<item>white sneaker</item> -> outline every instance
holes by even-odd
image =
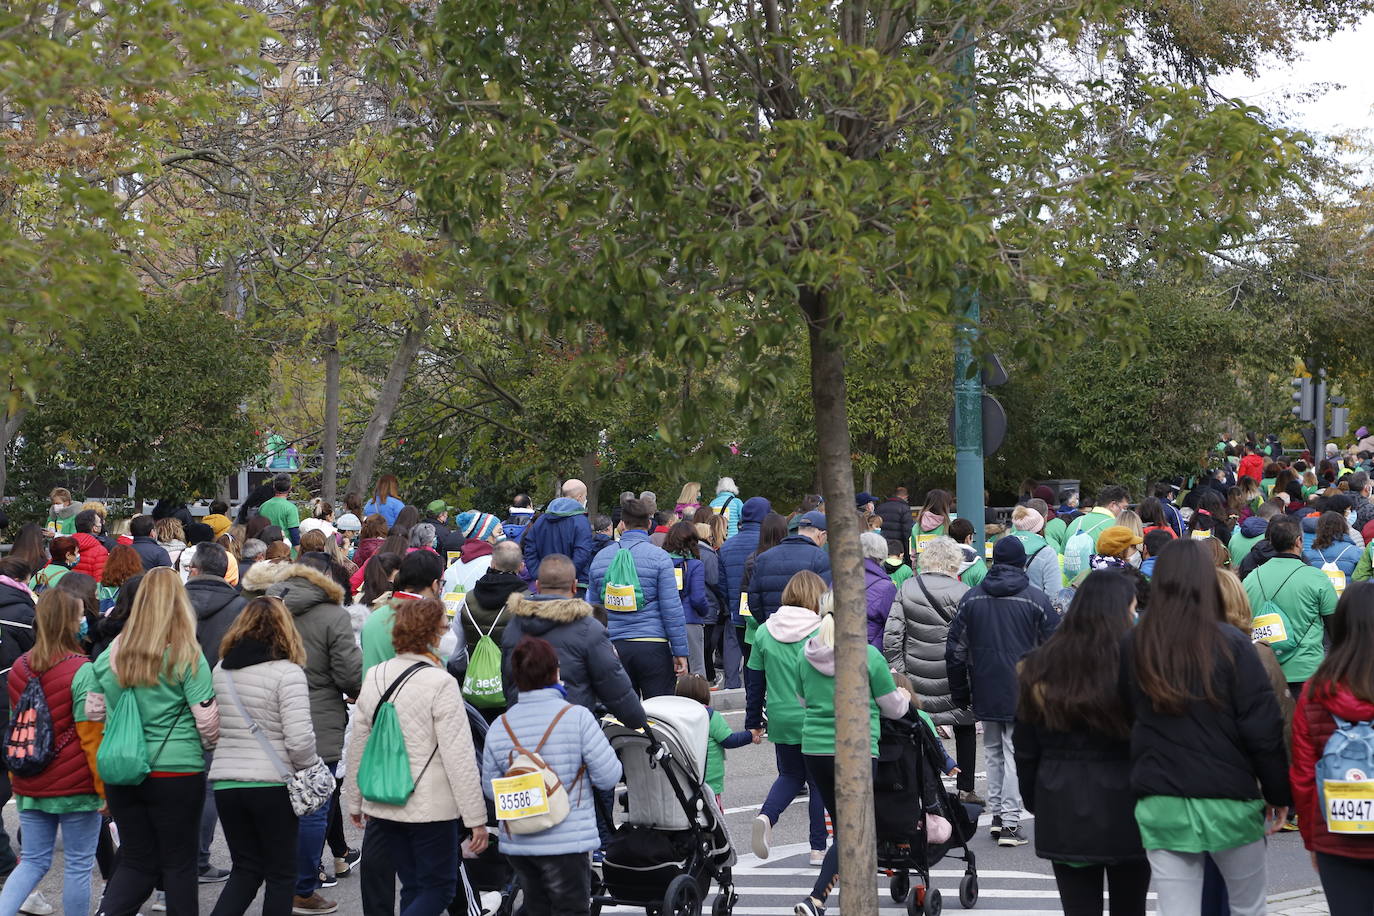
[[[816,850],[810,850],[809,859],[809,865],[818,867],[822,865],[826,854],[826,850]]]
[[[167,908],[165,900],[165,892],[158,891],[154,902],[150,908],[152,912],[167,912]]]
[[[752,850],[759,859],[768,859],[770,852],[772,824],[766,815],[760,814],[754,819],[752,831]]]
[[[32,892],[19,908],[19,912],[33,916],[51,916],[55,911],[53,906],[49,904],[39,891]]]

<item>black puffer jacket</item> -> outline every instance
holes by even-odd
[[[1130,784],[1131,758],[1129,740],[1083,731],[1055,732],[1033,723],[1017,721],[1014,733],[1015,757],[1019,785],[1025,809],[1037,815],[1034,834],[1036,854],[1045,859],[1106,863],[1143,860],[1145,855],[1134,811],[1136,799]]]
[[[479,578],[471,591],[467,593],[462,621],[465,644],[470,652],[476,646],[481,634],[489,634],[498,646],[502,644],[505,628],[511,616],[506,604],[514,593],[528,591],[528,585],[517,573],[490,570]]]
[[[187,582],[186,591],[196,615],[196,635],[207,660],[212,669],[220,657],[220,646],[227,631],[247,603],[241,593],[222,578],[211,576],[196,576]]]
[[[938,725],[968,725],[974,722],[972,710],[966,707],[960,708],[952,699],[946,661],[946,648],[950,624],[968,587],[956,578],[948,575],[925,573],[908,579],[901,586],[884,632],[884,656],[894,669],[915,679],[922,707]],[[936,606],[932,608],[930,599],[934,599]]]
[[[909,541],[914,522],[911,508],[908,502],[896,497],[889,497],[877,505],[875,512],[882,519],[881,534],[886,540],[895,540],[903,545],[902,554],[905,561],[910,563],[909,548]]]
[[[1180,717],[1158,713],[1141,689],[1135,675],[1132,633],[1122,642],[1120,690],[1135,714],[1131,740],[1131,787],[1136,797],[1159,795],[1190,798],[1262,799],[1274,806],[1291,806],[1283,721],[1276,695],[1250,637],[1234,627],[1218,623],[1224,639],[1219,644],[1213,675],[1214,691],[1220,701],[1215,705],[1204,700],[1194,700]],[[1194,696],[1202,693],[1200,683],[1193,688]]]
[[[34,623],[35,619],[35,600],[30,592],[9,584],[0,584],[0,674],[7,675],[19,657],[31,649],[35,641]],[[7,691],[0,691],[0,712],[8,722],[9,699]]]
[[[831,581],[829,555],[810,538],[799,534],[793,534],[783,539],[779,544],[755,557],[752,571],[749,575],[747,590],[750,612],[760,625],[782,604],[780,596],[793,575],[802,570],[810,570],[817,573],[828,585]]]
[[[646,727],[645,713],[631,682],[611,644],[606,628],[593,617],[591,605],[581,599],[537,596],[512,595],[509,606],[511,616],[502,636],[502,679],[508,705],[514,705],[518,696],[511,664],[512,652],[523,636],[527,634],[550,641],[558,655],[561,677],[569,702],[594,710],[599,702],[624,723],[633,728]]]

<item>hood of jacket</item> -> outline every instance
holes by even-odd
[[[185,551],[187,545],[183,540],[174,538],[169,541],[159,541],[159,544],[170,553]]]
[[[550,521],[581,515],[586,515],[586,508],[577,500],[567,497],[560,497],[551,501],[544,515],[550,517]]]
[[[466,563],[482,557],[489,556],[493,553],[493,545],[487,541],[478,539],[469,539],[462,544],[460,551],[461,562]]]
[[[1005,597],[1018,594],[1029,587],[1029,579],[1025,571],[1018,567],[1005,564],[994,564],[980,585],[985,593],[994,597]]]
[[[242,584],[245,591],[260,592],[282,599],[292,613],[297,616],[319,604],[341,604],[344,597],[344,591],[341,586],[326,574],[310,566],[297,563],[255,563],[243,578]]]
[[[235,670],[286,658],[276,648],[251,636],[244,636],[238,640],[226,655],[222,656],[221,661],[225,669]]]
[[[50,503],[50,514],[53,518],[64,520],[72,518],[82,510],[82,504],[74,501],[70,504],[65,506],[57,506]]]
[[[516,573],[494,570],[490,570],[477,580],[472,590],[473,599],[483,608],[498,608],[506,604],[512,594],[528,590],[528,584]]]
[[[532,596],[516,593],[510,597],[508,607],[513,615],[523,618],[522,628],[525,633],[540,637],[561,625],[573,622],[592,615],[591,605],[581,599],[571,598]]]
[[[922,511],[920,518],[920,527],[922,531],[929,532],[934,530],[944,524],[946,520],[944,516],[934,514],[928,511]]]
[[[88,550],[98,547],[105,550],[103,543],[92,534],[84,532],[78,532],[71,536],[76,540],[79,547],[83,554]]]
[[[213,617],[241,596],[238,591],[231,586],[222,578],[210,576],[200,576],[189,579],[185,587],[199,621]]]
[[[1374,704],[1363,700],[1355,696],[1345,684],[1339,684],[1335,693],[1328,696],[1312,697],[1309,702],[1315,702],[1330,713],[1350,722],[1365,722],[1374,720]]]
[[[1243,537],[1250,538],[1256,538],[1265,534],[1267,530],[1268,519],[1253,515],[1243,520],[1240,524],[1240,532]]]
[[[884,566],[885,561],[874,559],[866,556],[863,561],[863,565],[865,573],[866,581],[869,584],[875,581],[890,581],[890,577]]]
[[[961,557],[960,576],[984,557],[980,552],[971,545],[963,544],[959,544],[961,552]]]
[[[806,643],[804,654],[807,661],[816,670],[826,676],[833,677],[835,673],[835,655],[833,647],[824,645],[818,638],[813,637]]]
[[[771,511],[771,503],[767,498],[756,496],[746,500],[741,508],[740,523],[761,523]]]
[[[821,620],[817,614],[809,609],[795,606],[783,605],[767,619],[765,626],[773,638],[782,643],[794,644],[811,635],[820,624]]]

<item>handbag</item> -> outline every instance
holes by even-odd
[[[311,765],[293,772],[276,751],[267,737],[243,705],[238,695],[232,674],[225,670],[229,695],[239,713],[247,723],[249,729],[274,765],[285,784],[293,811],[300,818],[316,812],[327,805],[333,794],[336,783],[335,778],[329,767],[318,756]]]

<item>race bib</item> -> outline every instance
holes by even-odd
[[[987,541],[985,544],[985,559],[989,561],[993,560],[994,545],[992,541]]]
[[[934,541],[939,535],[935,534],[926,534],[924,533],[917,536],[917,553],[923,552],[927,545]]]
[[[461,551],[447,551],[447,565],[450,567],[459,562],[461,558]]]
[[[496,814],[498,821],[514,820],[549,813],[549,805],[543,778],[539,773],[533,772],[517,776],[497,778],[492,780],[493,794]]]
[[[744,617],[752,619],[752,615],[749,608],[748,593],[742,591],[740,595],[739,613],[741,617]]]
[[[1191,538],[1201,540],[1212,538],[1213,534],[1209,531],[1195,530],[1191,532]]]
[[[1348,781],[1322,780],[1327,830],[1333,833],[1374,835],[1374,781]]]
[[[608,612],[628,613],[637,611],[635,591],[634,585],[615,585],[607,584],[605,588],[603,605]]]
[[[674,570],[676,582],[676,589],[680,592],[684,589],[684,576],[682,567],[675,567]]]
[[[1338,568],[1329,568],[1323,567],[1323,572],[1326,574],[1338,596],[1342,594],[1346,587],[1346,577],[1342,571]]]
[[[451,620],[460,612],[465,600],[465,591],[452,591],[444,594],[443,599],[445,606],[447,615]]]
[[[1282,618],[1279,614],[1265,614],[1254,617],[1251,637],[1256,641],[1260,641],[1272,644],[1285,641],[1289,638]]]

